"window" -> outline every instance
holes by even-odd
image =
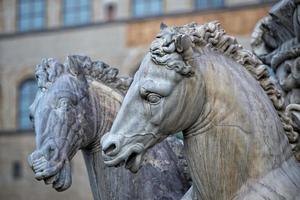
[[[163,10],[163,1],[161,0],[133,0],[132,3],[133,16],[138,17],[150,16],[162,14]]]
[[[20,161],[14,161],[12,164],[12,175],[15,180],[20,179],[22,176],[22,166]]]
[[[89,0],[64,0],[64,24],[68,26],[75,25],[85,24],[90,22],[91,18],[91,1]]]
[[[214,8],[222,7],[224,4],[224,0],[196,0],[196,8],[199,9]]]
[[[111,3],[107,5],[106,6],[106,20],[109,21],[114,21],[115,19],[115,12],[116,8],[115,4]]]
[[[31,129],[32,127],[32,125],[29,119],[29,107],[33,102],[35,98],[36,93],[38,88],[37,87],[36,81],[33,79],[29,79],[27,80],[22,82],[19,89],[19,128],[22,129]]]
[[[19,30],[23,32],[33,30],[39,30],[43,28],[45,23],[45,0],[19,0],[18,24]]]

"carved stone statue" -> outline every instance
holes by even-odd
[[[173,133],[183,130],[185,151],[194,186],[188,192],[184,199],[227,200],[259,200],[300,199],[300,166],[293,155],[291,146],[288,139],[295,139],[297,135],[290,123],[291,119],[279,110],[284,102],[279,91],[269,75],[267,67],[252,53],[242,48],[232,36],[227,35],[217,22],[212,22],[200,25],[194,23],[179,27],[168,27],[162,23],[161,30],[151,44],[150,51],[144,58],[126,95],[110,131],[102,137],[101,142],[105,164],[109,166],[119,166],[123,164],[133,172],[137,172],[140,167],[146,151]]]
[[[298,131],[300,131],[300,0],[282,0],[273,6],[269,13],[269,15],[260,20],[256,26],[252,36],[252,40],[251,44],[254,52],[262,61],[262,62],[270,67],[274,71],[278,84],[282,91],[281,93],[285,100],[282,110],[292,117],[292,126]],[[293,142],[293,149],[295,153],[300,151],[299,139],[295,138]],[[298,160],[300,160],[300,155],[297,155]]]
[[[183,144],[177,139],[173,138],[160,144],[148,154],[144,169],[138,174],[134,175],[124,168],[109,168],[104,165],[100,145],[100,139],[110,128],[123,99],[123,95],[131,82],[130,78],[118,78],[118,70],[100,61],[92,62],[90,58],[81,56],[69,56],[65,64],[61,64],[53,59],[47,59],[37,66],[36,73],[39,89],[35,99],[30,108],[31,112],[31,118],[34,123],[36,135],[36,150],[29,156],[28,161],[34,172],[36,180],[43,180],[47,184],[51,184],[58,191],[63,191],[70,187],[72,181],[70,161],[80,148],[83,152],[89,176],[90,183],[93,194],[95,200],[115,200],[180,199],[189,187],[189,183],[185,161],[182,155]]]

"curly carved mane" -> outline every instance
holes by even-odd
[[[90,57],[77,55],[71,55],[73,56],[68,56],[64,64],[59,63],[59,62],[52,58],[47,59],[43,59],[41,64],[37,65],[36,70],[36,76],[38,80],[38,84],[39,88],[43,89],[47,89],[59,76],[65,72],[68,72],[74,75],[78,75],[78,73],[82,74],[87,78],[100,82],[101,82],[114,89],[116,89],[120,92],[124,94],[127,90],[131,82],[132,78],[124,78],[118,76],[118,69],[111,67],[107,64],[101,61],[92,61]]]
[[[150,49],[152,61],[158,64],[163,65],[170,69],[174,70],[184,76],[189,76],[193,74],[193,68],[188,64],[189,60],[193,58],[193,49],[197,49],[201,52],[204,46],[219,52],[231,58],[243,66],[260,84],[272,102],[282,122],[286,134],[293,148],[294,153],[297,159],[300,161],[300,146],[298,133],[294,130],[291,118],[285,113],[284,106],[284,101],[281,90],[277,86],[275,81],[273,80],[268,71],[267,66],[262,63],[260,59],[251,52],[242,47],[233,36],[227,35],[218,22],[214,21],[201,25],[194,23],[189,24],[179,27],[168,27],[162,23],[161,27],[161,31],[151,45]]]

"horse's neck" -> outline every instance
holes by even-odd
[[[95,200],[100,200],[107,199],[108,194],[105,194],[110,191],[108,191],[103,182],[103,180],[106,180],[105,176],[104,169],[105,168],[100,147],[100,140],[103,134],[105,134],[110,128],[120,106],[123,96],[117,92],[105,85],[101,83],[97,82],[90,82],[90,94],[93,108],[95,117],[95,121],[96,133],[93,137],[90,144],[83,151],[83,153],[89,177],[90,184],[93,194]]]
[[[93,145],[95,145],[95,148],[98,148],[100,144],[100,139],[102,135],[109,131],[109,130],[118,111],[120,106],[123,99],[123,95],[114,89],[113,89],[102,83],[94,81],[89,82],[90,106],[92,107],[93,113],[89,113],[94,116],[93,120],[91,129],[92,133],[89,133],[89,144],[87,148],[94,148]]]
[[[185,133],[185,146],[187,158],[194,181],[197,181],[197,187],[201,196],[205,199],[230,199],[246,181],[252,178],[257,179],[263,176],[273,169],[281,166],[281,164],[291,156],[291,151],[280,121],[270,101],[262,89],[251,75],[244,69],[233,61],[222,56],[210,55],[202,56],[198,61],[199,70],[205,82],[205,95],[206,100],[201,114],[198,119]],[[214,190],[218,188],[218,193]]]
[[[115,90],[105,85],[105,84],[94,81],[94,82],[91,83],[91,87],[95,88],[95,92],[96,100],[99,104],[97,113],[98,113],[98,119],[100,120],[100,124],[98,124],[98,126],[100,133],[99,133],[101,136],[107,132],[110,128],[117,113],[120,107],[121,103],[123,99],[123,95],[122,95]]]
[[[104,195],[104,191],[105,191],[103,187],[105,183],[101,182],[104,180],[101,176],[103,176],[103,173],[104,163],[103,163],[101,151],[98,151],[92,152],[89,150],[83,150],[82,152],[83,154],[89,178],[90,186],[95,200],[102,200],[106,198],[102,195]]]

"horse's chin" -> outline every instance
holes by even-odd
[[[132,153],[127,159],[125,162],[125,168],[130,170],[133,173],[137,173],[140,168],[141,168],[143,159],[143,155],[141,152],[140,154]]]
[[[29,162],[29,163],[33,170],[35,174],[35,178],[40,181],[40,180],[44,180],[45,184],[49,185],[52,184],[52,187],[59,192],[64,191],[70,187],[72,183],[71,167],[70,163],[68,159],[63,160],[58,162],[50,161],[46,160],[44,156],[42,156],[36,161],[32,160],[30,157]]]
[[[59,172],[55,175],[56,177],[52,182],[52,186],[56,191],[61,192],[66,190],[70,187],[72,183],[71,166],[69,162],[70,161],[66,161],[65,163]],[[46,181],[48,181],[48,179],[44,179],[44,180],[47,185]]]

